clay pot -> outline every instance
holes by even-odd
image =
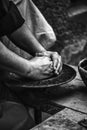
[[[81,77],[86,86],[87,86],[87,58],[85,58],[81,60],[78,65],[78,69]]]

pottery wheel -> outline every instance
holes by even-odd
[[[74,79],[76,75],[76,71],[70,66],[66,64],[63,64],[63,68],[61,72],[58,76],[54,76],[48,79],[40,80],[36,81],[28,79],[23,78],[10,74],[6,77],[5,81],[5,85],[7,85],[7,86],[12,88],[13,87],[17,88],[16,87],[31,88],[42,88],[51,87],[55,86],[62,85],[69,82]]]

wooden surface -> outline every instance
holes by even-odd
[[[68,108],[70,108],[77,111],[80,111],[87,114],[87,92],[86,87],[81,78],[78,72],[78,70],[79,69],[75,68],[77,72],[77,75],[75,79],[68,84],[68,85],[76,88],[77,87],[82,89],[80,90],[81,89],[74,91],[76,92],[74,92],[62,97],[55,100],[53,101],[56,103],[64,106]]]
[[[59,112],[58,112],[53,116],[52,116],[45,121],[40,124],[31,130],[86,130],[86,129],[78,124],[78,122],[85,118],[87,119],[87,91],[86,87],[81,78],[78,72],[78,71],[77,67],[73,67],[76,69],[77,73],[77,74],[76,78],[72,81],[70,83],[66,84],[66,86],[71,87],[74,89],[74,87],[80,89],[75,89],[75,91],[71,93],[69,93],[66,95],[64,95],[58,98],[56,98],[50,101],[56,102],[54,103],[59,104],[66,107],[64,108],[66,109],[64,109]]]
[[[72,110],[65,108],[65,109],[57,113],[53,116],[50,117],[50,118],[43,122],[39,125],[32,129],[30,130],[87,130],[85,128],[78,124],[79,121],[85,118],[87,118],[87,115],[85,114],[79,113],[81,112],[76,112]]]
[[[76,93],[70,94],[70,95],[60,99],[56,101],[53,102],[57,102],[55,103],[65,106],[66,108],[70,108],[76,111],[80,111],[86,114],[87,114],[87,93],[83,92],[84,93],[78,92],[74,92]]]

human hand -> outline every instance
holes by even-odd
[[[39,57],[41,56],[33,58],[30,60],[31,70],[31,71],[27,76],[32,79],[36,80],[41,79],[45,79],[51,77],[53,74],[53,66],[52,62],[50,58],[45,56],[43,56]]]
[[[62,59],[60,55],[56,52],[48,51],[43,51],[45,52],[37,53],[35,54],[38,56],[46,56],[50,58],[51,58],[52,62],[53,60],[53,65],[54,73],[58,75],[61,71],[62,69]]]

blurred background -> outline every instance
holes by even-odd
[[[46,19],[53,28],[57,38],[57,42],[56,43],[51,49],[51,50],[55,50],[59,52],[61,55],[63,59],[63,62],[66,63],[74,65],[78,65],[79,61],[85,57],[87,57],[87,0],[49,0],[33,0],[33,1],[45,17]]]

